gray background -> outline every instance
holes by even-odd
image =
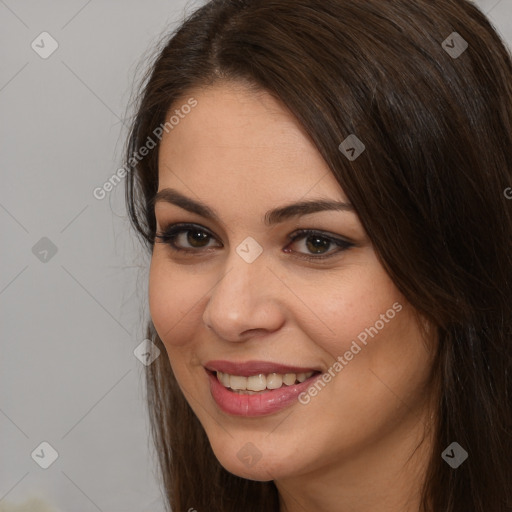
[[[30,1],[0,0],[0,136],[1,152],[0,227],[2,233],[0,283],[1,360],[0,383],[0,511],[11,510],[8,504],[19,504],[36,495],[60,511],[161,512],[162,502],[155,475],[155,456],[150,441],[144,401],[143,366],[132,351],[143,341],[147,306],[147,258],[129,227],[124,206],[124,182],[99,201],[92,194],[120,168],[128,121],[126,116],[137,66],[144,63],[161,37],[203,1],[155,0],[144,2],[114,0]],[[512,44],[512,0],[484,0],[476,1],[508,43]],[[50,57],[43,59],[30,47],[33,40],[46,52],[51,46],[37,37],[46,30],[60,45]],[[37,447],[46,440],[60,455],[48,469],[42,469],[35,461],[49,460],[49,449]],[[58,250],[53,253],[44,237]]]

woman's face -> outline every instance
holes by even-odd
[[[426,413],[425,387],[432,364],[412,309],[385,272],[354,210],[313,143],[291,114],[267,92],[255,95],[241,85],[223,84],[193,91],[170,111],[168,117],[193,97],[197,102],[162,139],[159,156],[159,198],[155,207],[158,233],[173,235],[156,242],[151,263],[149,297],[152,320],[165,346],[178,383],[207,434],[217,458],[228,471],[253,480],[282,479],[319,472],[323,469],[377,453],[382,444],[396,442]],[[168,230],[180,222],[188,225],[172,233]]]

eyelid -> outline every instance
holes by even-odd
[[[317,229],[305,228],[299,228],[287,236],[292,242],[299,238],[306,236],[318,235],[324,238],[329,239],[334,242],[339,242],[343,244],[351,245],[355,245],[355,243],[347,238],[342,236],[331,233],[327,231]]]
[[[164,226],[161,231],[156,231],[154,238],[156,244],[156,239],[160,239],[162,244],[163,243],[167,244],[173,251],[177,252],[198,254],[201,250],[196,248],[196,249],[191,248],[185,249],[173,246],[173,240],[181,233],[193,230],[202,231],[209,235],[213,239],[220,243],[221,247],[223,245],[209,229],[199,224],[193,223],[177,223]],[[204,247],[202,250],[206,250],[211,249],[211,247]]]
[[[290,253],[299,259],[313,261],[320,261],[334,256],[347,250],[356,245],[354,242],[344,237],[321,230],[308,228],[308,229],[302,228],[290,233],[287,237],[292,243],[299,239],[317,235],[321,238],[328,240],[337,246],[337,250],[318,255],[308,254],[296,251],[284,251]],[[160,239],[162,243],[167,244],[174,252],[199,256],[205,252],[211,252],[212,247],[207,246],[202,248],[181,248],[173,245],[173,239],[182,233],[193,230],[202,231],[218,242],[222,248],[224,246],[213,233],[207,228],[199,224],[193,223],[175,223],[163,227],[162,231],[158,231],[155,235],[155,239]]]
[[[341,236],[332,234],[332,233],[316,229],[299,229],[288,235],[288,237],[292,243],[299,239],[305,239],[311,236],[317,236],[320,238],[326,239],[336,246],[335,250],[330,249],[328,252],[316,255],[295,251],[284,251],[289,253],[293,256],[300,259],[319,263],[325,260],[338,256],[356,245],[355,243]]]

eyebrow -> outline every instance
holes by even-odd
[[[264,222],[266,226],[271,226],[279,223],[291,218],[324,211],[354,211],[354,207],[349,203],[331,200],[318,199],[318,200],[301,201],[270,210],[264,215]],[[218,214],[214,210],[203,203],[190,198],[171,188],[166,188],[157,192],[152,201],[153,207],[158,202],[166,202],[177,206],[190,212],[215,221],[220,223]]]

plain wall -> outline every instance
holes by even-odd
[[[0,511],[10,503],[22,503],[37,496],[61,511],[160,512],[162,508],[144,403],[143,365],[132,352],[143,341],[147,307],[147,260],[126,219],[123,181],[101,200],[92,193],[119,170],[128,123],[125,119],[137,65],[144,62],[156,42],[200,2],[154,0],[147,2],[127,0],[20,1],[0,0],[0,138],[1,156],[0,225],[2,232],[0,283],[1,366],[0,381]],[[512,45],[512,0],[482,0],[477,2],[508,43]],[[49,51],[53,42],[41,32],[48,32],[58,43],[57,51],[44,59],[30,46],[34,40],[40,54]],[[36,463],[50,460],[51,449],[40,443],[48,442],[59,456],[47,470]]]

